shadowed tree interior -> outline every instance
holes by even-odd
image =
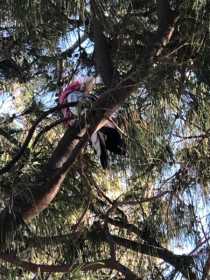
[[[0,233],[0,269],[1,279],[116,279],[168,280],[177,279],[204,280],[210,276],[209,231],[209,144],[210,130],[209,61],[210,29],[209,14],[210,7],[208,1],[152,0],[148,1],[134,0],[108,1],[95,0],[63,1],[7,0],[1,1],[0,22]],[[86,104],[86,114],[82,115],[69,127],[63,125],[64,120],[61,111],[66,105],[58,105],[58,95],[62,88],[78,76],[94,76],[99,80],[92,91],[100,97],[90,104]],[[114,125],[126,143],[126,155],[119,156],[109,153],[109,168],[104,171],[90,144],[90,136],[96,128],[109,118],[116,111],[117,115]]]

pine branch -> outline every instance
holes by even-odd
[[[62,138],[45,168],[37,179],[36,183],[20,193],[14,196],[13,207],[6,207],[0,214],[0,225],[1,241],[4,243],[7,238],[11,237],[23,221],[28,221],[46,209],[56,196],[60,189],[63,181],[69,169],[75,161],[77,157],[82,150],[91,135],[100,123],[110,116],[115,111],[119,108],[138,86],[139,76],[137,82],[127,77],[126,79],[110,90],[107,91],[98,99],[90,113],[88,114],[87,119],[82,119],[80,123],[76,122],[72,127],[68,129]],[[145,49],[143,63],[147,62],[149,66],[143,72],[141,78],[145,77],[149,74],[149,70],[154,59],[154,57],[162,46],[161,44],[152,44],[153,49]],[[107,84],[112,82],[110,76],[107,80]],[[162,42],[163,37],[159,35],[159,41]],[[171,29],[171,36],[172,34],[174,29]]]
[[[40,272],[59,273],[67,273],[75,271],[77,269],[79,269],[84,272],[95,271],[105,268],[115,270],[119,272],[126,277],[127,280],[141,280],[138,276],[125,266],[121,264],[117,261],[110,259],[104,260],[100,260],[93,262],[86,263],[80,264],[71,264],[53,265],[41,264],[37,264],[30,262],[24,261],[20,259],[11,253],[9,254],[0,254],[0,258],[5,261],[15,265],[24,269],[28,271],[36,273]]]
[[[96,68],[98,72],[101,76],[104,83],[107,87],[110,87],[113,82],[113,72],[114,72],[112,60],[110,52],[110,48],[107,39],[103,33],[103,25],[102,25],[100,20],[97,15],[97,5],[95,0],[92,0],[91,2],[92,16],[92,20],[93,38],[95,46],[94,53],[95,51],[95,56]]]

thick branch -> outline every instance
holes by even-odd
[[[58,244],[67,243],[71,240],[81,242],[81,239],[93,240],[93,237],[97,235],[100,240],[109,243],[111,239],[116,245],[121,246],[130,250],[143,254],[147,256],[155,257],[163,260],[167,263],[173,266],[176,270],[180,272],[188,279],[193,280],[197,278],[191,270],[194,265],[194,261],[192,256],[182,255],[177,255],[170,251],[165,248],[161,247],[154,246],[147,244],[142,244],[136,241],[131,240],[114,235],[108,234],[104,232],[103,228],[97,228],[95,233],[94,230],[82,234],[80,231],[65,235],[49,237],[39,237],[30,239],[26,238],[24,240],[28,246],[37,247],[50,245],[57,246]],[[78,235],[80,240],[77,239]]]
[[[97,262],[93,262],[81,264],[68,264],[56,265],[36,264],[34,263],[21,260],[17,257],[15,255],[9,254],[0,254],[0,258],[5,261],[11,263],[20,267],[28,271],[30,271],[36,273],[40,272],[61,273],[67,273],[75,270],[76,269],[81,269],[83,272],[94,271],[105,268],[110,269],[116,270],[126,277],[127,280],[140,280],[140,278],[129,269],[115,260],[107,259],[109,260],[101,260]]]
[[[157,2],[158,16],[158,30],[156,36],[155,42],[159,45],[158,52],[157,50],[156,56],[159,56],[161,53],[163,49],[168,43],[170,40],[175,28],[175,24],[178,18],[176,14],[170,8],[169,0],[158,0]],[[161,40],[159,39],[162,38]]]
[[[91,3],[92,12],[93,16],[92,29],[93,27],[93,38],[95,46],[95,47],[94,51],[95,55],[96,68],[99,73],[101,76],[104,83],[107,87],[110,87],[113,81],[113,65],[110,52],[110,48],[107,40],[103,33],[104,28],[103,27],[101,23],[101,21],[97,16],[97,5],[95,0],[92,0]]]
[[[158,0],[157,2],[158,12],[159,28],[159,32],[164,32],[167,28],[168,24],[171,20],[172,12],[170,8],[169,1],[167,0]]]
[[[110,237],[116,244],[140,253],[154,257],[160,258],[170,264],[183,274],[186,278],[191,280],[195,280],[196,278],[195,274],[191,271],[192,266],[193,268],[194,261],[192,257],[191,256],[181,255],[176,255],[166,249],[161,247],[151,246],[148,244],[141,244],[137,242],[122,238],[115,235],[110,235]]]
[[[96,102],[92,112],[87,117],[89,126],[87,129],[86,125],[87,119],[80,122],[76,121],[72,127],[68,129],[59,143],[48,163],[45,170],[37,179],[37,183],[30,188],[30,186],[25,190],[14,196],[13,206],[12,210],[8,207],[3,210],[0,215],[0,222],[1,240],[3,241],[21,224],[22,220],[29,220],[48,207],[48,206],[57,194],[68,170],[75,160],[77,156],[86,143],[90,136],[101,121],[117,109],[131,93],[135,87],[131,81],[127,81],[118,87],[104,93],[100,99]],[[35,124],[31,133],[32,134],[35,128]],[[27,137],[31,140],[31,135]]]
[[[80,123],[76,122],[72,127],[68,129],[59,143],[48,163],[44,171],[38,177],[36,182],[32,187],[28,186],[28,188],[15,196],[14,195],[13,208],[7,207],[0,214],[0,227],[1,241],[4,242],[8,235],[13,233],[21,224],[23,220],[28,221],[48,207],[59,191],[62,183],[68,170],[72,165],[91,135],[98,125],[119,108],[137,87],[136,82],[129,79],[126,79],[111,90],[105,92],[97,102],[87,117],[88,128],[86,125],[86,120],[84,120]],[[157,44],[155,44],[152,51],[145,49],[145,57],[147,57],[147,64],[151,64],[155,55],[158,51]],[[150,68],[148,66],[142,74],[141,78],[146,77]],[[163,37],[159,37],[160,41],[162,41]]]

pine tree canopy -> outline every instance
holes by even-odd
[[[51,280],[79,279],[90,280],[102,279],[155,280],[210,280],[210,70],[210,2],[206,0],[70,0],[0,0],[0,7],[0,279]],[[69,126],[63,125],[62,105],[57,104],[59,92],[77,77],[83,78],[88,76],[97,78],[91,93],[98,96],[97,100],[85,103],[85,111]],[[90,137],[97,128],[116,112],[113,124],[127,146],[125,155],[116,155],[108,151],[109,169],[102,169],[98,156],[90,145]]]

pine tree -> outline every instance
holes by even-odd
[[[209,1],[130,0],[112,1],[43,1],[12,1],[1,2],[0,46],[0,72],[2,93],[0,98],[0,179],[1,207],[0,218],[1,262],[0,273],[3,279],[70,279],[182,279],[204,280],[209,278],[209,181],[209,134],[210,128],[209,67]],[[69,128],[65,128],[56,97],[63,84],[68,83],[74,75],[82,72],[101,77],[102,84],[94,89],[101,97],[88,108],[87,114],[79,119]],[[88,143],[89,137],[98,125],[118,109],[118,128],[126,142],[127,152],[122,158],[110,154],[110,169],[105,171],[100,166],[99,161]],[[6,101],[9,107],[1,111]]]

